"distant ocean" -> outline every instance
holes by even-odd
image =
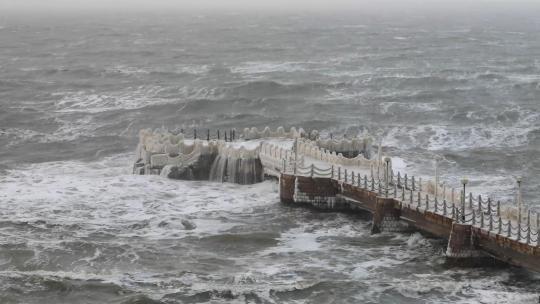
[[[433,177],[433,159],[441,156],[440,171],[447,184],[456,186],[462,175],[471,178],[471,190],[511,203],[515,196],[515,176],[524,176],[524,198],[533,208],[540,209],[540,20],[537,16],[484,15],[438,19],[424,16],[379,17],[357,14],[270,14],[252,13],[132,15],[119,13],[100,16],[44,18],[5,16],[0,19],[0,303],[538,303],[540,276],[517,268],[448,268],[444,266],[444,241],[427,238],[417,233],[370,235],[370,219],[338,213],[325,213],[282,205],[272,181],[249,186],[169,180],[158,176],[135,176],[130,174],[140,128],[222,129],[272,126],[295,126],[328,134],[369,134],[383,138],[384,151],[403,160],[409,173]]]

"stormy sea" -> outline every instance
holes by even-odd
[[[386,233],[371,235],[369,217],[294,207],[280,203],[276,182],[268,181],[255,185],[173,180],[158,176],[136,176],[131,173],[140,128],[219,129],[294,126],[327,134],[369,134],[382,139],[383,152],[402,159],[409,173],[433,177],[433,161],[439,157],[440,178],[456,186],[463,175],[470,179],[471,190],[513,205],[516,193],[516,176],[523,176],[525,203],[538,211],[540,207],[540,19],[535,14],[504,12],[493,14],[380,16],[360,13],[211,12],[117,13],[83,15],[3,15],[0,19],[0,303],[468,303],[538,303],[540,275],[515,267],[458,268],[445,266],[445,242],[415,233]]]

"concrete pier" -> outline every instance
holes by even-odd
[[[540,216],[529,210],[528,221],[517,221],[511,216],[502,213],[500,203],[471,195],[456,198],[456,191],[440,185],[437,175],[431,182],[401,172],[393,173],[390,157],[382,157],[380,148],[377,157],[365,158],[371,154],[371,138],[318,141],[316,131],[308,135],[301,129],[292,128],[288,133],[282,128],[273,131],[268,128],[262,131],[253,128],[245,129],[240,142],[229,143],[217,138],[185,140],[183,135],[174,135],[161,131],[143,131],[141,136],[134,170],[134,174],[161,174],[171,178],[188,179],[211,179],[217,168],[232,177],[218,180],[241,183],[251,183],[261,181],[263,176],[272,177],[279,180],[280,199],[283,203],[308,205],[318,209],[348,212],[366,212],[372,215],[372,233],[405,231],[410,229],[448,240],[446,255],[449,264],[465,266],[474,265],[491,265],[496,261],[523,267],[540,273]],[[249,159],[249,166],[231,173],[226,170],[230,159]],[[227,165],[217,162],[218,157],[227,161]],[[238,173],[249,175],[249,178],[237,177]],[[530,217],[536,218],[534,225]],[[464,178],[463,188],[467,184]]]

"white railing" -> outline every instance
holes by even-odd
[[[297,145],[298,153],[302,154],[306,156],[311,157],[317,160],[329,163],[333,165],[349,166],[369,168],[379,163],[375,160],[371,159],[366,159],[363,155],[359,155],[353,158],[344,157],[341,153],[337,154],[333,151],[328,150],[320,147],[314,142],[310,140],[304,139],[297,139]]]
[[[261,132],[255,127],[249,128],[245,128],[243,132],[243,139],[248,140],[258,139],[265,138],[288,138],[292,139],[295,138],[299,138],[306,133],[301,127],[298,131],[294,126],[290,128],[289,132],[286,132],[284,128],[280,126],[275,130],[277,131],[272,131],[269,127],[265,127]]]

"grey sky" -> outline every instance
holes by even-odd
[[[464,11],[503,8],[522,9],[526,7],[540,7],[540,1],[536,0],[0,0],[0,11],[5,13],[11,11],[34,11],[43,13],[70,10],[79,10],[83,11],[94,10],[119,10],[123,11],[138,10],[181,10],[185,11],[194,9],[233,10],[250,9],[263,10],[326,11],[339,10],[348,11],[353,10],[357,11],[372,12],[394,11],[399,12],[404,9],[411,10],[433,10],[442,12],[449,11]]]
[[[412,6],[433,7],[464,7],[472,5],[476,6],[481,5],[495,5],[506,4],[519,5],[525,3],[535,3],[538,1],[530,0],[370,0],[256,0],[0,0],[0,5],[4,8],[88,8],[92,7],[97,8],[135,8],[139,7],[150,8],[168,7],[187,8],[310,8],[331,9],[336,7],[359,8],[376,8]]]

